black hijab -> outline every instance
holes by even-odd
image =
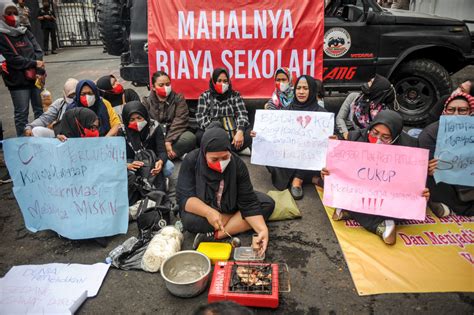
[[[86,128],[90,129],[93,124],[99,117],[91,110],[87,108],[82,107],[78,107],[66,111],[60,122],[53,127],[56,136],[61,134],[69,138],[80,138],[84,133],[82,128]]]
[[[108,75],[102,77],[98,79],[96,84],[98,89],[101,96],[107,100],[113,105],[111,106],[117,106],[122,104],[123,102],[123,93],[117,94],[110,92],[113,88],[111,81],[112,78],[116,77],[112,75]]]
[[[230,78],[228,71],[224,68],[215,68],[213,72],[212,76],[209,82],[209,87],[211,94],[211,96],[215,97],[217,100],[222,101],[227,99],[231,96],[232,90],[232,86]],[[224,94],[221,94],[216,91],[215,88],[214,84],[216,83],[219,76],[219,75],[223,73],[225,73],[228,79],[229,88],[228,89]]]
[[[151,135],[153,131],[152,126],[152,122],[150,118],[147,110],[143,104],[139,101],[132,101],[125,104],[123,108],[122,115],[122,119],[125,131],[125,137],[131,146],[134,151],[138,151],[145,147],[145,143]],[[136,113],[143,117],[147,123],[147,124],[142,130],[138,132],[129,128],[128,126],[130,122],[131,115]]]
[[[217,210],[217,204],[215,195],[219,188],[220,182],[224,178],[224,189],[221,201],[221,208],[222,212],[226,213],[231,211],[235,208],[237,200],[237,164],[236,159],[238,158],[231,150],[231,144],[228,135],[219,123],[214,122],[209,125],[202,138],[200,149],[196,164],[196,169],[195,173],[196,179],[196,193],[200,200],[201,200]],[[207,164],[206,155],[207,152],[221,152],[226,151],[231,152],[231,158],[230,162],[222,174],[209,168]]]
[[[382,110],[370,124],[370,126],[364,129],[358,129],[350,131],[348,140],[352,141],[361,142],[369,142],[368,137],[369,132],[375,125],[382,124],[386,126],[390,131],[392,137],[395,141],[391,144],[412,147],[418,147],[418,141],[403,131],[403,120],[402,116],[398,113],[392,110]]]
[[[395,95],[391,84],[389,80],[382,76],[378,74],[376,74],[372,83],[370,87],[368,87],[368,83],[362,84],[361,90],[362,88],[363,98],[367,101],[362,104],[367,106],[372,102],[376,104],[383,104],[389,108],[393,108],[393,103],[395,99]]]
[[[318,105],[318,101],[317,97],[318,95],[318,91],[322,88],[318,85],[322,83],[320,83],[312,77],[308,75],[301,75],[296,81],[294,86],[295,90],[295,94],[294,99],[292,103],[289,108],[290,110],[311,111],[323,111],[323,108]],[[300,80],[305,79],[308,83],[309,93],[308,98],[305,102],[301,102],[297,99],[296,92],[296,88]]]

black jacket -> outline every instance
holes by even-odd
[[[0,32],[0,52],[6,60],[8,74],[4,72],[2,74],[5,84],[10,90],[30,88],[34,87],[35,81],[33,80],[29,81],[25,77],[24,71],[29,68],[36,68],[36,61],[43,59],[43,52],[33,34],[27,30],[24,34],[17,36],[10,36]],[[9,43],[6,37],[8,38],[18,53],[17,55]],[[37,69],[37,73],[44,73],[43,69]]]

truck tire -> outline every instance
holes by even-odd
[[[127,26],[124,22],[128,21],[125,14],[127,10],[120,0],[99,0],[97,8],[98,26],[99,32],[103,43],[109,55],[119,56],[128,49],[128,37]]]
[[[414,59],[400,65],[400,66],[391,77],[391,81],[394,82],[398,102],[400,105],[400,113],[403,117],[405,122],[410,125],[422,126],[428,117],[430,110],[440,97],[451,92],[452,88],[452,82],[449,74],[445,68],[435,61],[427,59]]]

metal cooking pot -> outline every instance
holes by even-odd
[[[164,261],[161,266],[161,274],[165,282],[167,289],[174,295],[187,298],[196,296],[203,292],[206,289],[211,269],[211,263],[208,257],[199,252],[191,250],[182,251],[175,254]],[[194,279],[189,279],[186,281],[176,280],[176,274],[191,266],[203,270],[204,274]]]

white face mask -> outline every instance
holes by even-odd
[[[83,103],[81,99],[81,103],[85,106],[89,107],[94,105],[96,100],[95,95],[85,95],[86,103],[86,104]],[[82,95],[81,98],[83,98]]]
[[[73,98],[65,97],[64,99],[66,103],[66,104],[70,105],[74,100]]]
[[[166,96],[167,97],[169,96],[172,90],[172,88],[170,84],[169,86],[165,86]]]
[[[226,160],[220,161],[222,172],[224,172],[226,168],[229,164],[230,162],[230,158]]]
[[[229,88],[229,84],[223,83],[222,86],[222,94],[223,94],[227,92]]]
[[[146,125],[147,125],[147,121],[145,120],[137,123],[138,131],[139,131],[143,130]]]
[[[290,88],[290,84],[287,82],[280,82],[279,84],[279,88],[281,92],[285,92],[286,91]]]

